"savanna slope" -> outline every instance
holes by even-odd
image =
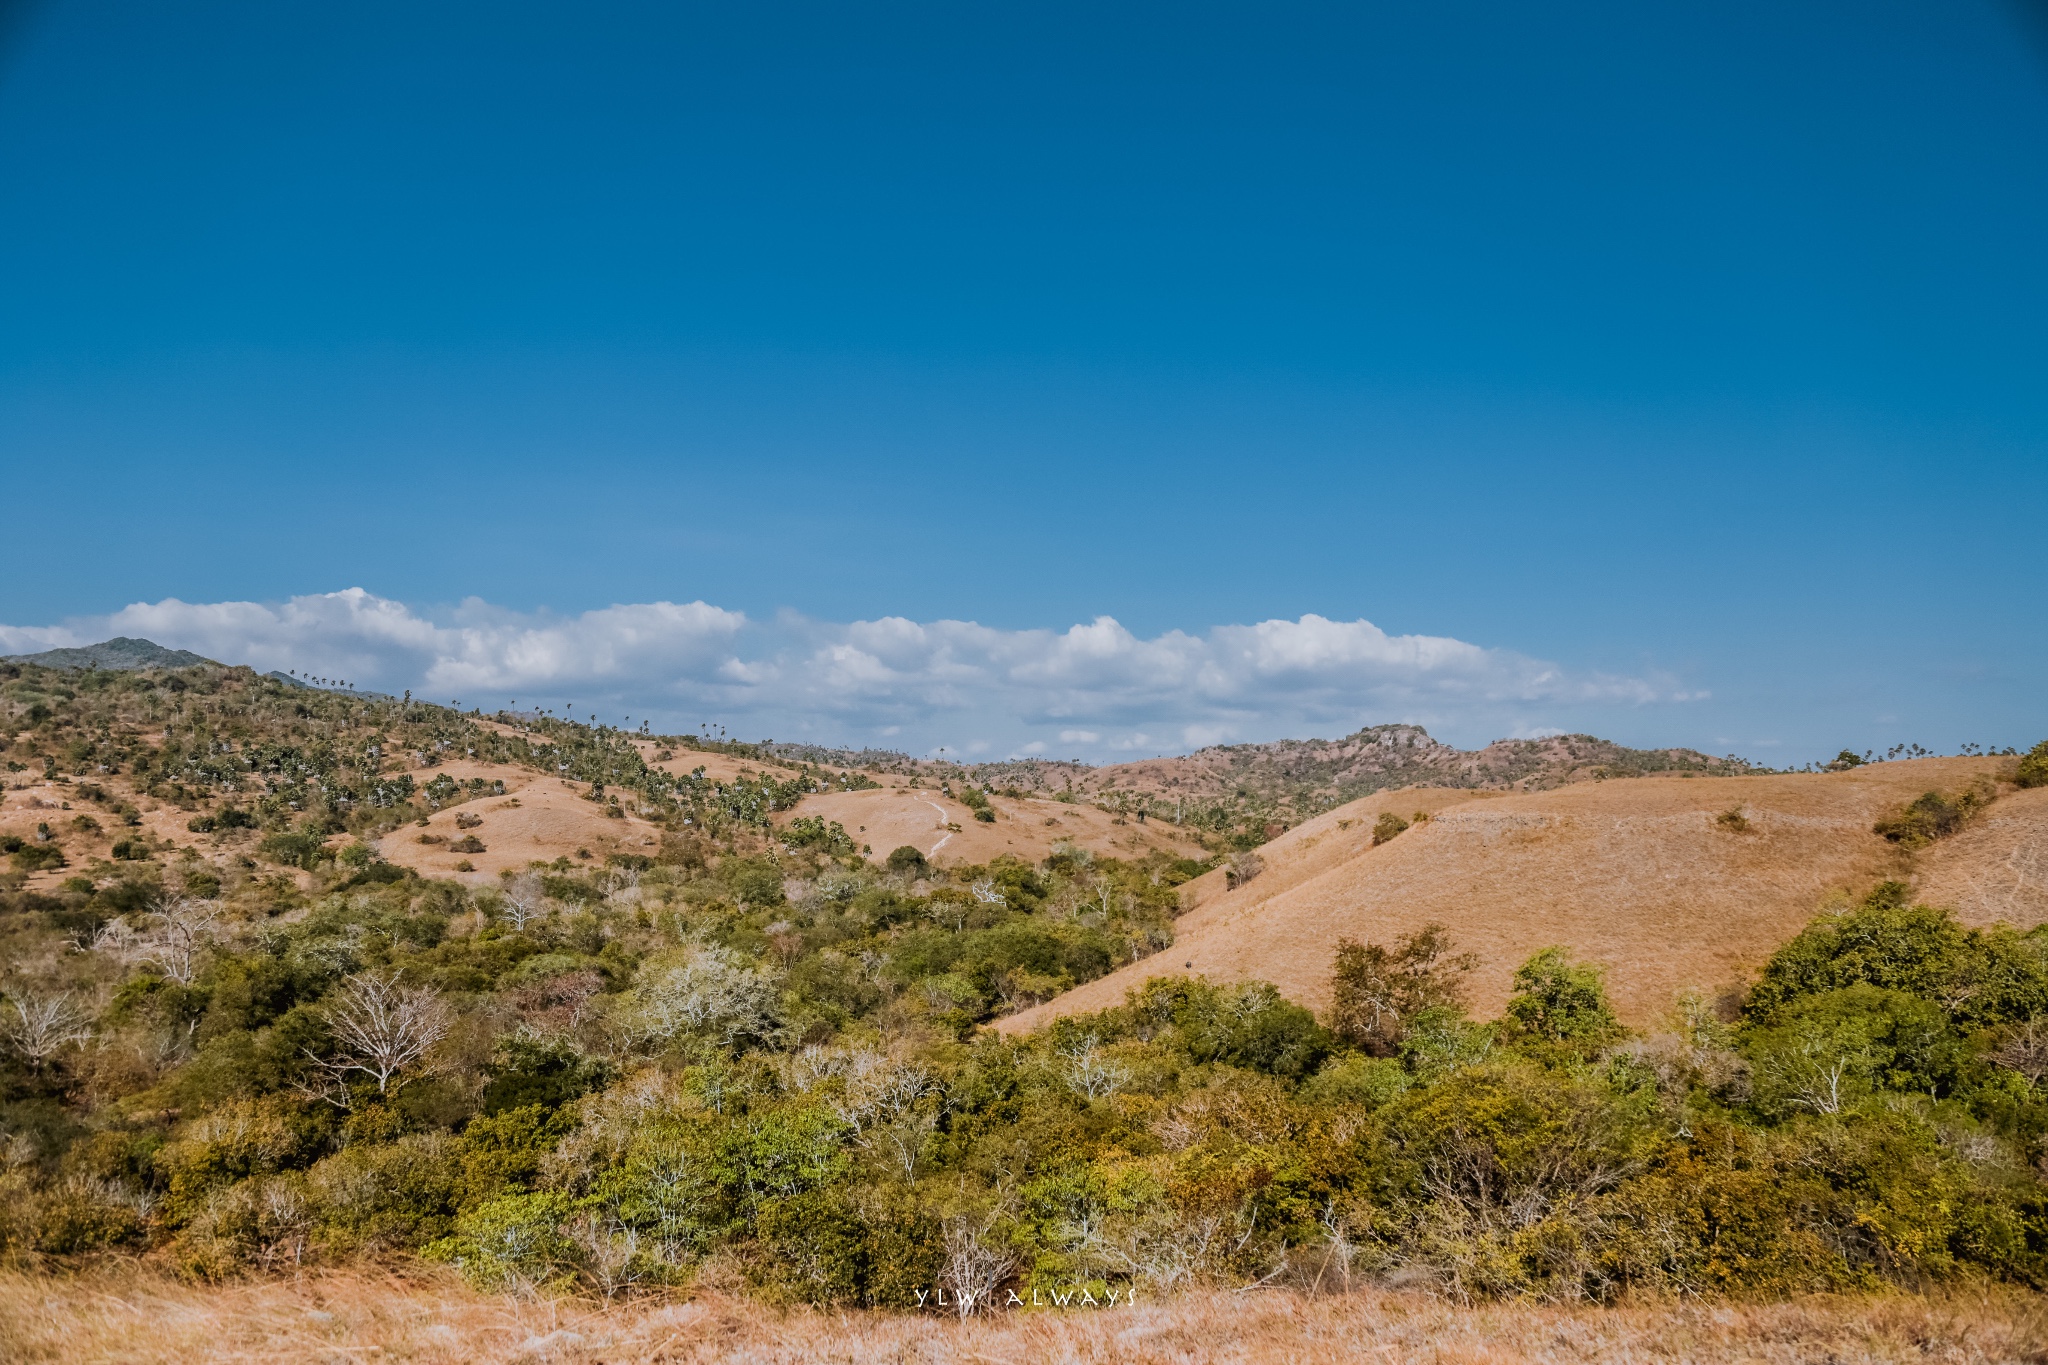
[[[1471,752],[1435,740],[1419,725],[1372,726],[1345,737],[1212,746],[1184,755],[1098,767],[1054,760],[1022,759],[958,767],[886,752],[834,750],[802,745],[769,746],[792,759],[902,773],[953,771],[974,784],[1017,796],[1050,794],[1090,801],[1123,814],[1142,812],[1248,846],[1269,837],[1271,824],[1288,825],[1378,791],[1414,786],[1478,790],[1544,790],[1575,782],[1663,774],[1726,776],[1759,771],[1744,759],[1712,757],[1689,749],[1636,750],[1583,734],[1525,740],[1503,739]]]
[[[85,1281],[47,1278],[126,1256],[250,1306],[292,1341],[377,1314],[358,1305],[307,1326],[269,1282],[380,1264],[459,1275],[516,1317],[564,1298],[665,1303],[649,1356],[696,1339],[672,1298],[697,1292],[714,1319],[728,1299],[959,1314],[1053,1299],[1185,1341],[1203,1289],[1262,1285],[1310,1295],[1402,1282],[1454,1299],[1778,1298],[1806,1292],[2048,1281],[2048,935],[1930,909],[1908,881],[2026,807],[2048,752],[1925,795],[1884,788],[1866,833],[1894,860],[1767,956],[1745,991],[1678,1002],[1668,1025],[1628,1027],[1596,962],[1550,943],[1501,969],[1501,945],[1424,925],[1324,945],[1320,1016],[1268,983],[1167,976],[1019,1038],[984,1027],[1141,962],[1185,960],[1174,916],[1210,864],[1163,847],[1102,853],[1073,842],[953,864],[912,843],[881,852],[801,803],[868,793],[873,774],[551,722],[298,689],[229,668],[58,671],[0,665],[10,870],[0,894],[0,1244],[18,1272],[0,1295],[11,1338],[81,1355],[129,1329]],[[489,870],[452,846],[456,833],[488,846],[508,801],[563,791],[617,841]],[[1032,1310],[949,1341],[1113,1348]],[[1338,1304],[1279,1296],[1344,1343],[1405,1301],[1360,1295]],[[859,1320],[846,1350],[924,1349],[936,1328]],[[950,774],[939,789],[993,840],[1005,798]],[[1753,803],[1708,833],[1741,841],[1809,817]],[[1461,806],[1413,828],[1373,821],[1379,856],[1422,846]],[[409,1301],[489,1316],[428,1277]],[[1632,1319],[1563,1317],[1557,1330],[1628,1335]],[[1596,804],[1663,779],[1570,786]],[[1983,1341],[2019,1342],[2025,1330],[1987,1307]],[[410,867],[395,855],[422,848],[471,868]],[[1281,847],[1243,889],[1290,877]],[[1846,1319],[1825,1319],[1795,1339],[1840,1341]],[[1568,884],[1559,870],[1524,893],[1533,906]],[[1538,797],[1485,798],[1480,815]]]
[[[1975,926],[2002,921],[2029,928],[2048,920],[2048,789],[2011,789],[1955,835],[1916,848],[1875,832],[1880,819],[1929,792],[1991,791],[2012,762],[1996,758],[1942,758],[1858,765],[1841,772],[1581,783],[1550,791],[1494,795],[1435,788],[1377,794],[1316,817],[1257,850],[1258,874],[1244,881],[1219,868],[1187,886],[1173,953],[1135,963],[1055,1002],[1004,1021],[1006,1030],[1038,1027],[1050,1014],[1103,1008],[1153,975],[1190,972],[1220,981],[1266,979],[1311,1008],[1328,1005],[1331,957],[1340,938],[1388,940],[1438,922],[1481,958],[1472,986],[1482,1008],[1499,1009],[1516,966],[1542,947],[1559,943],[1608,968],[1608,983],[1624,1019],[1641,1027],[1656,1023],[1685,988],[1713,992],[1737,986],[1831,897],[1846,899],[1889,877],[1913,884]]]

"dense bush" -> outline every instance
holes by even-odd
[[[1917,848],[1958,833],[1986,802],[1985,792],[1969,791],[1953,795],[1929,791],[1875,823],[1874,831],[1889,841],[1911,848]]]

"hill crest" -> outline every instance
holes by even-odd
[[[1419,724],[1369,726],[1337,739],[1290,739],[1202,748],[1191,753],[1096,767],[1076,761],[1024,758],[963,766],[891,752],[834,750],[805,745],[768,745],[766,749],[793,759],[891,771],[959,774],[978,785],[1033,794],[1058,793],[1184,817],[1189,807],[1226,807],[1296,821],[1378,792],[1422,786],[1484,791],[1544,791],[1582,781],[1657,775],[1716,777],[1745,776],[1771,771],[1735,756],[1715,757],[1688,748],[1636,749],[1585,734],[1499,739],[1477,750],[1463,750],[1434,738]]]
[[[180,668],[212,664],[212,660],[188,651],[170,649],[144,638],[116,637],[105,641],[81,647],[65,647],[32,654],[4,656],[6,662],[32,664],[55,669],[87,669],[131,670],[149,668]]]

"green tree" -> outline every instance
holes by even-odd
[[[1461,1004],[1463,977],[1478,965],[1473,954],[1454,954],[1448,932],[1441,924],[1432,923],[1398,940],[1392,948],[1340,938],[1336,955],[1333,986],[1332,1030],[1347,1042],[1377,1056],[1391,1056],[1398,1050],[1411,1022],[1425,1010]]]
[[[1537,953],[1514,973],[1514,991],[1506,1010],[1515,1028],[1527,1037],[1578,1050],[1595,1049],[1617,1039],[1623,1031],[1604,993],[1604,972],[1599,966],[1574,961],[1565,947],[1549,947]]]

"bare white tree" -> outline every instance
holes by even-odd
[[[949,925],[957,931],[963,930],[965,921],[974,902],[948,890],[944,894],[932,896],[926,900],[923,910],[924,915],[942,928]]]
[[[726,1047],[736,1047],[745,1039],[769,1040],[780,1031],[775,1012],[779,996],[774,983],[722,948],[694,948],[682,964],[643,967],[628,1005],[628,1031],[643,1041],[659,1045],[689,1033],[712,1036]]]
[[[1868,1054],[1861,1048],[1850,1048],[1842,1040],[1814,1031],[1798,1038],[1793,1046],[1766,1057],[1763,1069],[1782,1091],[1788,1103],[1826,1115],[1838,1114],[1848,1101],[1847,1086],[1869,1063]]]
[[[869,1048],[828,1057],[819,1049],[807,1049],[798,1067],[843,1078],[843,1087],[830,1105],[836,1116],[853,1130],[855,1144],[880,1153],[910,1180],[937,1126],[944,1088],[935,1076],[916,1065],[896,1062]]]
[[[577,1249],[580,1266],[608,1303],[622,1294],[629,1294],[666,1266],[658,1245],[643,1246],[639,1230],[612,1215],[586,1210],[570,1222],[567,1229],[569,1240]]]
[[[945,1220],[943,1235],[944,1247],[939,1276],[940,1286],[953,1292],[953,1307],[963,1320],[976,1312],[994,1309],[994,1293],[1016,1268],[1016,1257],[991,1243],[996,1216],[976,1220],[960,1217]]]
[[[150,910],[151,927],[135,938],[130,951],[136,960],[156,965],[168,979],[189,987],[196,974],[201,953],[212,940],[222,910],[217,902],[178,896],[159,897]]]
[[[1120,1061],[1103,1053],[1096,1035],[1090,1035],[1063,1050],[1065,1054],[1064,1077],[1070,1089],[1091,1100],[1105,1097],[1123,1088],[1131,1078],[1130,1068]]]
[[[345,1081],[358,1073],[375,1081],[379,1095],[391,1093],[402,1072],[420,1061],[448,1033],[452,1019],[444,999],[430,987],[402,985],[399,970],[383,974],[364,972],[348,979],[337,992],[339,999],[329,1010],[328,1023],[339,1045],[335,1055],[325,1058],[307,1052],[344,1097],[336,1102],[345,1104]]]
[[[996,888],[992,878],[984,878],[972,884],[971,891],[976,900],[984,904],[1001,905],[1006,903],[1005,895]]]
[[[2030,1018],[2013,1033],[2000,1048],[1990,1054],[1990,1060],[2025,1077],[2030,1083],[2038,1085],[2048,1073],[2048,1020]]]
[[[511,878],[503,888],[502,913],[508,924],[516,931],[522,931],[530,923],[546,915],[550,905],[539,876],[530,871]]]
[[[116,918],[101,922],[89,932],[81,931],[73,937],[81,951],[107,953],[122,961],[132,958],[137,936],[134,930],[124,919]]]
[[[0,1008],[0,1040],[25,1060],[38,1072],[61,1048],[90,1038],[90,1016],[69,992],[44,993],[24,988],[9,991],[5,1008]]]
[[[630,909],[641,901],[640,874],[635,868],[614,868],[605,877],[605,900],[610,907],[621,910]]]

